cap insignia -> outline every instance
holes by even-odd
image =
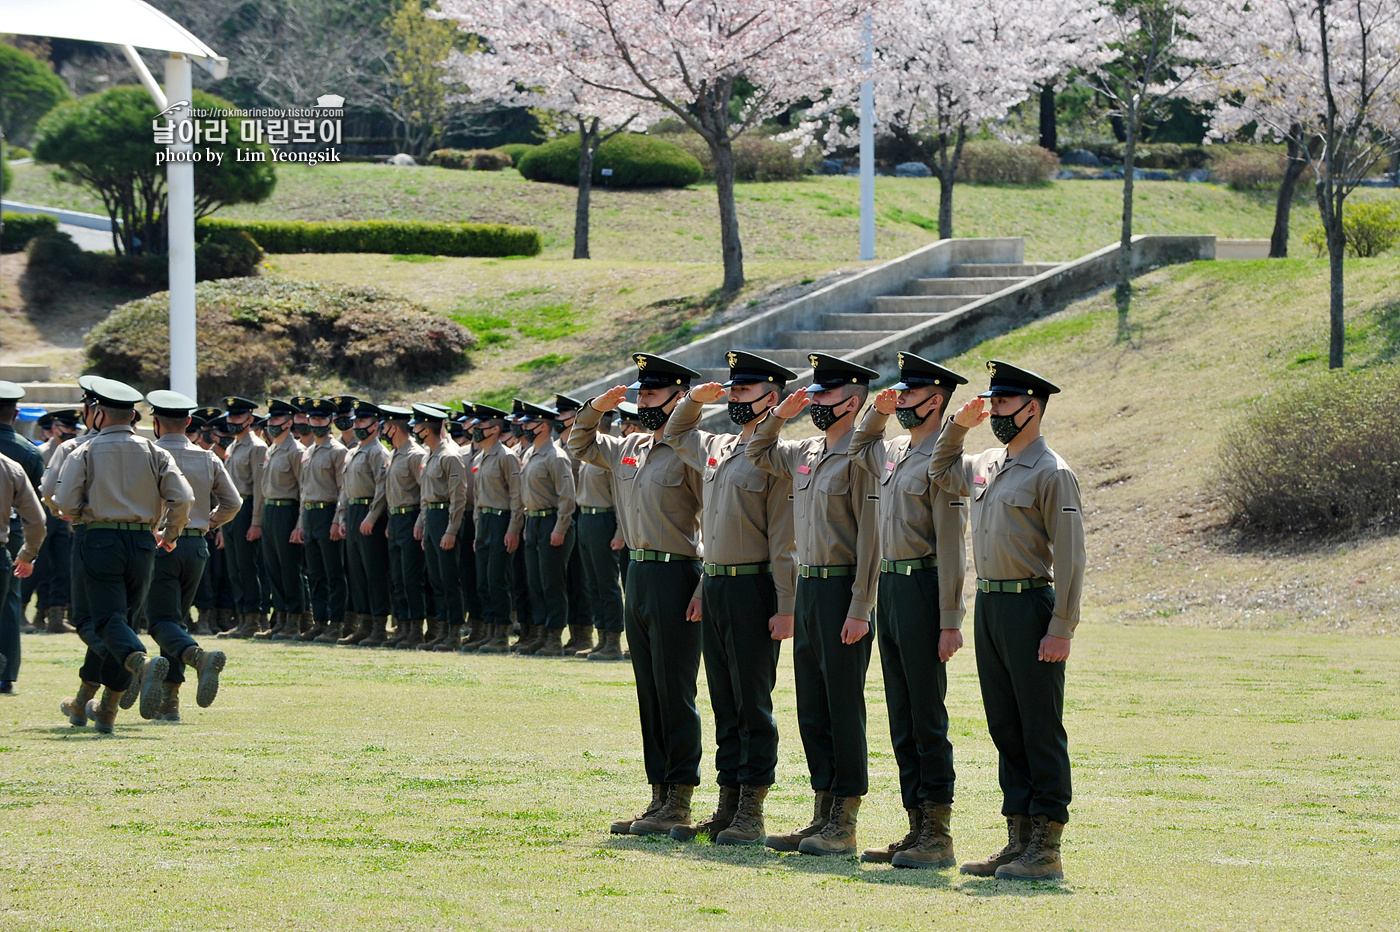
[[[731,351],[726,354],[728,364],[731,369],[737,365],[737,353]]]

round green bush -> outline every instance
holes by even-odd
[[[701,165],[695,157],[674,144],[651,136],[624,133],[613,137],[602,144],[594,158],[593,184],[605,184],[602,169],[612,169],[612,174],[606,181],[607,186],[619,188],[682,187],[698,182],[702,175]],[[541,145],[523,156],[517,163],[521,175],[530,180],[576,186],[581,142],[576,134]]]
[[[4,212],[3,217],[3,234],[0,234],[0,252],[15,252],[24,250],[29,242],[36,237],[57,233],[58,223],[55,217],[45,214],[25,214],[14,212]]]
[[[499,152],[510,156],[512,165],[518,165],[522,157],[526,154],[539,147],[535,144],[527,143],[510,143],[495,147],[493,151]]]
[[[970,140],[965,144],[956,174],[958,182],[977,184],[995,184],[1033,187],[1047,184],[1050,174],[1059,167],[1059,159],[1054,153],[1035,145],[1014,145],[998,140]]]

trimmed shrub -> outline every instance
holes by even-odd
[[[27,247],[29,284],[35,299],[42,302],[52,300],[60,283],[71,281],[108,286],[153,289],[168,287],[169,260],[167,255],[143,255],[135,256],[83,251],[66,232],[49,232],[33,238]],[[196,281],[255,275],[263,254],[257,243],[244,232],[218,230],[204,237],[195,248]]]
[[[313,221],[261,221],[209,218],[197,222],[197,235],[202,237],[215,230],[243,230],[250,234],[256,243],[269,253],[360,253],[413,254],[472,257],[534,256],[542,250],[542,237],[536,228],[510,225],[386,220],[317,222]]]
[[[955,180],[963,183],[1016,185],[1029,187],[1047,184],[1051,174],[1059,169],[1059,159],[1055,153],[1034,145],[1014,145],[998,140],[972,140],[965,144]]]
[[[5,146],[5,157],[7,161],[32,158],[32,154],[29,150],[22,147],[6,145]]]
[[[264,257],[264,253],[258,244],[245,230],[214,229],[196,246],[196,281],[252,276],[256,274],[258,265]]]
[[[494,148],[493,151],[507,155],[511,158],[511,164],[517,166],[524,155],[538,147],[536,144],[528,143],[508,143]]]
[[[773,181],[794,180],[817,171],[822,161],[822,153],[818,147],[809,147],[801,157],[793,157],[791,144],[768,137],[745,135],[735,140],[732,145],[734,155],[736,181]],[[704,178],[713,180],[713,159],[708,145],[697,133],[672,134],[668,138],[696,158],[702,168]]]
[[[381,390],[403,384],[404,379],[440,378],[467,367],[466,352],[476,342],[467,329],[408,300],[371,288],[350,288],[306,282],[250,278],[201,283],[196,290],[200,387],[209,396],[235,394],[261,398],[264,394],[304,390],[323,379],[343,379]],[[169,370],[168,293],[163,292],[119,306],[84,339],[90,366],[145,390],[166,384]]]
[[[1256,401],[1221,446],[1220,486],[1234,527],[1259,535],[1299,535],[1323,533],[1354,533],[1400,520],[1400,433],[1393,425],[1392,400],[1400,372],[1391,366],[1360,373],[1328,375]]]
[[[1379,256],[1393,247],[1400,238],[1400,215],[1390,203],[1348,201],[1344,207],[1343,228],[1346,256],[1356,258],[1369,258]],[[1318,258],[1328,255],[1325,229],[1320,223],[1304,235],[1304,244],[1314,249]]]
[[[514,162],[513,158],[507,153],[496,150],[485,150],[481,149],[463,150],[446,148],[433,151],[426,159],[426,164],[450,169],[488,171],[498,171],[511,166]]]
[[[57,233],[58,222],[55,217],[45,214],[28,214],[13,212],[5,212],[2,217],[4,228],[0,240],[0,252],[17,252],[25,249],[30,240],[43,235]]]
[[[593,184],[604,184],[603,169],[611,169],[613,175],[605,180],[610,187],[621,188],[650,187],[683,187],[700,180],[702,174],[699,162],[685,150],[660,138],[638,134],[621,133],[603,142],[594,158]],[[579,135],[573,134],[539,146],[522,157],[517,165],[521,175],[532,181],[576,185],[581,145]]]
[[[1256,190],[1276,186],[1282,182],[1287,166],[1286,157],[1279,153],[1261,150],[1253,150],[1234,154],[1222,160],[1215,168],[1216,177],[1235,190]]]

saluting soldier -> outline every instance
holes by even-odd
[[[385,419],[380,430],[393,447],[382,485],[377,488],[371,511],[381,506],[388,511],[387,546],[389,556],[390,586],[396,629],[391,638],[376,624],[375,631],[358,645],[362,647],[397,647],[407,641],[414,647],[421,643],[423,623],[427,614],[424,551],[419,524],[422,496],[421,474],[426,453],[416,440],[409,425],[414,412],[401,407],[381,405],[380,410]]]
[[[700,517],[703,481],[700,472],[686,465],[663,433],[667,420],[699,373],[659,356],[636,352],[632,357],[639,370],[636,383],[616,387],[589,401],[577,415],[568,448],[580,459],[610,470],[616,478],[615,498],[626,529],[631,561],[626,584],[626,623],[640,711],[645,769],[653,793],[649,804],[639,815],[612,823],[610,830],[617,834],[668,834],[675,825],[689,825],[693,792],[699,782],[701,727],[695,700],[701,650],[700,555]],[[620,439],[597,432],[603,414],[617,406],[628,389],[637,389],[638,414],[647,432]]]
[[[0,454],[0,518],[16,515],[20,525],[20,540],[11,540],[12,524],[9,520],[0,520],[0,605],[6,604],[14,578],[23,580],[32,576],[35,561],[43,545],[46,533],[45,525],[46,515],[30,477],[20,464],[5,454]],[[5,682],[12,684],[18,670],[19,650],[19,634],[17,625],[13,637],[7,631],[0,647],[0,674],[6,677]],[[7,400],[4,396],[15,392],[5,386],[14,384],[0,382],[0,407],[4,407]],[[15,664],[14,669],[8,669],[12,659]]]
[[[390,455],[380,440],[379,419],[382,409],[367,401],[357,399],[353,413],[352,436],[356,444],[345,463],[339,503],[335,520],[341,537],[346,541],[346,558],[350,608],[347,619],[356,621],[356,628],[338,641],[340,645],[354,646],[385,630],[390,609],[388,574],[387,506],[384,500],[376,501],[376,491],[386,478]]]
[[[799,568],[795,607],[794,664],[799,725],[815,797],[813,818],[807,826],[786,834],[766,836],[765,845],[779,851],[797,850],[814,855],[854,854],[858,808],[869,786],[864,691],[872,640],[867,637],[878,569],[877,486],[872,476],[856,466],[849,447],[857,415],[867,398],[874,370],[824,354],[809,354],[815,383],[792,394],[760,423],[744,453],[760,468],[793,481],[795,534]],[[778,439],[783,425],[810,404],[812,422],[824,435],[796,442]]]
[[[549,657],[565,655],[562,633],[568,621],[570,609],[566,570],[577,539],[572,525],[577,505],[573,472],[568,456],[555,442],[553,429],[556,413],[548,408],[523,401],[523,436],[531,443],[522,463],[520,480],[522,503],[526,516],[523,540],[534,632],[532,639],[516,650],[523,654]]]
[[[311,596],[312,626],[298,635],[297,640],[336,644],[342,634],[347,598],[343,537],[336,533],[335,517],[341,493],[342,471],[349,452],[332,434],[331,420],[338,414],[336,404],[328,399],[313,399],[305,406],[312,439],[302,458],[300,477],[300,500],[301,522],[292,539],[305,546],[306,572]]]
[[[460,450],[444,427],[450,413],[442,406],[419,403],[412,407],[416,419],[411,423],[427,452],[421,472],[422,500],[418,526],[424,546],[426,572],[433,592],[434,615],[430,616],[427,635],[421,644],[405,645],[433,651],[442,643],[454,650],[460,645],[460,632],[464,620],[459,576],[454,549],[467,504],[466,472]]]
[[[163,656],[150,657],[132,628],[142,611],[150,585],[156,547],[172,550],[187,522],[194,493],[168,452],[133,433],[134,404],[142,400],[140,392],[116,380],[96,379],[91,387],[99,402],[93,422],[99,433],[93,440],[75,449],[65,460],[53,500],[60,513],[86,526],[82,541],[82,570],[96,637],[102,641],[109,656],[120,661],[133,678],[127,690],[139,692],[141,718],[154,719],[164,698],[164,681],[170,664]],[[100,708],[88,702],[88,715],[107,730],[115,720],[116,708],[109,708],[106,694]]]
[[[930,479],[953,494],[971,497],[972,542],[978,589],[974,609],[974,631],[979,679],[990,734],[999,752],[999,774],[1009,843],[989,859],[962,864],[962,873],[1008,879],[1043,880],[1062,878],[1061,837],[1071,799],[1071,767],[1063,718],[1065,667],[1079,615],[1086,555],[1079,485],[1074,471],[1046,443],[1041,431],[1049,396],[1061,390],[1037,374],[998,360],[989,361],[990,390],[962,406],[943,430],[929,466]],[[989,419],[996,439],[1003,445],[974,455],[963,454],[966,431]]]
[[[186,665],[194,667],[198,681],[196,696],[198,707],[209,708],[217,694],[220,674],[227,660],[223,651],[205,651],[183,626],[205,572],[210,553],[206,536],[236,516],[243,502],[218,456],[190,442],[183,429],[195,402],[178,392],[161,390],[150,393],[146,398],[152,409],[156,445],[169,453],[193,493],[188,522],[170,550],[162,548],[156,552],[146,611],[150,636],[159,646],[169,666],[165,679],[165,692],[157,717],[165,721],[179,722],[179,693]]]
[[[261,630],[264,622],[261,560],[256,536],[251,534],[254,513],[262,513],[262,473],[267,451],[266,445],[253,429],[257,402],[237,396],[229,396],[221,399],[226,411],[224,421],[233,440],[226,447],[225,467],[242,500],[239,512],[221,531],[235,600],[236,626],[222,633],[220,637],[249,638]]]
[[[473,463],[476,577],[482,604],[483,619],[490,631],[490,638],[477,649],[481,653],[504,653],[508,651],[511,625],[511,584],[513,555],[519,548],[524,519],[520,482],[520,463],[503,443],[503,434],[507,433],[506,411],[484,404],[475,404],[472,411],[476,422],[471,434],[478,451]]]
[[[897,354],[901,381],[879,393],[849,445],[852,460],[879,483],[879,525],[880,561],[876,627],[893,748],[899,769],[902,800],[910,830],[901,840],[864,851],[860,860],[914,868],[943,868],[956,864],[950,827],[955,781],[953,750],[948,738],[946,664],[961,646],[964,605],[966,500],[929,482],[928,467],[949,397],[966,379],[946,368],[907,351]],[[886,424],[891,413],[910,434],[885,440]]]
[[[577,500],[575,557],[570,562],[570,595],[572,612],[575,582],[587,614],[579,617],[580,637],[591,642],[593,628],[598,633],[598,643],[577,649],[573,655],[599,661],[622,660],[621,640],[623,617],[620,565],[611,543],[619,536],[611,473],[591,463],[583,462],[569,454],[576,467],[575,478]],[[556,409],[564,428],[559,441],[566,449],[581,402],[566,395],[556,395]],[[610,413],[599,425],[607,433],[612,419]]]
[[[261,540],[261,552],[271,580],[274,611],[274,621],[270,630],[258,632],[255,637],[259,639],[291,639],[311,625],[304,617],[305,607],[302,574],[302,544],[292,536],[301,526],[301,473],[303,449],[290,432],[297,412],[291,404],[278,398],[267,401],[268,414],[265,429],[270,442],[266,448],[261,476],[261,497],[255,504],[248,540]]]
[[[666,425],[664,436],[685,463],[703,474],[703,534],[705,553],[702,605],[703,653],[715,723],[719,800],[714,814],[692,825],[671,828],[671,837],[686,841],[703,832],[719,845],[759,844],[765,836],[764,803],[777,767],[778,731],[771,706],[781,642],[793,636],[796,571],[791,480],[760,469],[743,454],[763,414],[778,406],[784,386],[797,375],[772,361],[747,352],[727,352],[730,380],[698,386],[689,392]],[[727,396],[730,420],[740,428],[739,434],[715,434],[697,429],[705,406]]]

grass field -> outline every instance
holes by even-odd
[[[210,710],[189,709],[182,725],[155,725],[126,712],[108,739],[68,726],[56,704],[74,685],[80,646],[75,636],[29,637],[20,695],[0,701],[0,928],[28,930],[263,929],[1006,929],[1123,930],[1393,929],[1400,872],[1400,755],[1395,744],[1400,638],[1196,631],[1092,623],[1081,630],[1069,668],[1067,714],[1077,793],[1066,838],[1064,884],[1025,885],[831,859],[607,836],[605,822],[635,808],[644,788],[628,665],[235,643],[219,701]],[[953,831],[959,857],[980,856],[1001,846],[994,750],[986,737],[970,644],[950,665],[949,703],[959,779]],[[904,831],[876,658],[868,682],[872,785],[861,815],[860,844],[881,844]],[[790,653],[785,648],[776,700],[783,741],[768,825],[785,829],[805,821],[811,804],[794,716]],[[713,805],[712,772],[705,768],[697,805]]]

